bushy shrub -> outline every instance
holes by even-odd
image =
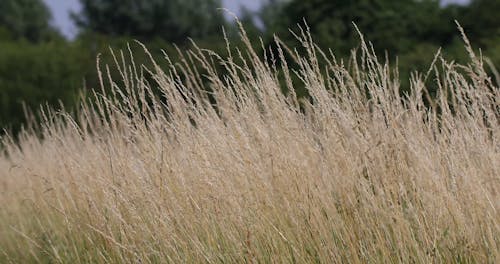
[[[72,45],[62,42],[52,42],[35,45],[24,41],[14,42],[5,41],[0,43],[0,126],[17,131],[24,120],[23,104],[33,110],[39,109],[40,104],[47,104],[55,108],[61,102],[70,109],[77,101],[78,93],[84,86],[84,72],[88,65],[84,62],[88,56],[80,53],[80,51]]]

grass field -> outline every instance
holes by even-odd
[[[185,60],[162,69],[153,67],[148,70],[134,63],[130,54],[117,53],[117,67],[121,72],[121,80],[110,80],[105,70],[101,71],[103,90],[95,93],[94,100],[83,103],[80,112],[72,114],[45,110],[42,126],[24,131],[16,143],[8,137],[3,138],[3,151],[0,155],[0,263],[500,263],[500,90],[486,74],[481,56],[475,56],[466,40],[472,63],[464,66],[445,61],[438,54],[428,73],[416,74],[409,80],[401,80],[387,62],[379,60],[364,42],[350,61],[340,62],[328,52],[316,49],[308,34],[299,31],[303,53],[281,48],[261,60],[243,34],[248,49],[222,56],[197,48],[185,53]],[[292,90],[303,85],[311,96],[310,100],[299,100]],[[411,82],[411,90],[405,94],[400,91],[400,82]],[[438,88],[436,95],[427,92],[430,85]],[[153,80],[144,77],[151,73]]]

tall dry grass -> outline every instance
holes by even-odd
[[[185,53],[184,60],[170,63],[170,67],[146,69],[133,63],[132,55],[116,54],[122,80],[114,82],[104,70],[102,78],[103,89],[92,102],[82,103],[81,111],[74,118],[64,112],[45,112],[45,121],[37,132],[24,132],[17,143],[3,138],[4,149],[0,158],[0,262],[5,263],[243,263],[498,263],[500,259],[500,164],[499,88],[493,85],[483,69],[482,60],[466,45],[471,55],[471,65],[463,66],[444,61],[438,54],[428,73],[412,75],[410,93],[401,96],[399,75],[387,63],[379,60],[364,42],[350,61],[344,63],[317,49],[307,33],[298,32],[305,54],[281,46],[274,55],[267,53],[265,60],[260,59],[243,33],[243,40],[248,49],[222,56],[197,48]],[[292,92],[295,85],[304,85],[312,99],[300,101]],[[439,88],[435,99],[429,98],[426,86],[434,82]],[[287,66],[285,56],[295,59],[296,66]],[[161,96],[154,94],[154,86],[161,90]],[[224,74],[217,72],[219,65],[224,68]],[[280,87],[280,79],[285,81],[287,87]],[[145,81],[150,73],[155,81]],[[294,74],[301,83],[292,82]]]

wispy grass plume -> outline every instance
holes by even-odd
[[[246,50],[236,50],[228,45],[228,54],[222,55],[196,47],[184,53],[181,61],[169,61],[169,67],[135,65],[132,55],[126,52],[115,54],[122,80],[113,80],[107,70],[100,72],[102,89],[96,92],[93,100],[84,102],[76,115],[46,111],[38,133],[25,131],[16,142],[4,138],[0,164],[0,263],[403,263],[498,263],[500,259],[500,92],[483,70],[482,59],[471,51],[471,64],[466,66],[447,62],[438,55],[428,74],[415,73],[410,80],[399,80],[397,72],[384,61],[380,61],[365,41],[348,62],[337,60],[330,52],[318,50],[306,30],[297,33],[305,53],[284,46],[277,40],[277,49],[262,59],[242,32]],[[298,99],[292,88],[305,87],[310,98]],[[399,88],[402,81],[411,82],[410,93],[402,93]],[[430,83],[439,88],[435,96],[427,96]]]

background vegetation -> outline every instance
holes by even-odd
[[[131,60],[132,53],[117,54],[119,76],[109,80],[104,70],[105,91],[85,102],[76,114],[46,110],[40,127],[20,133],[17,141],[3,137],[0,163],[0,263],[433,263],[498,263],[500,259],[500,118],[499,105],[500,91],[484,71],[483,61],[467,46],[470,53],[469,65],[459,65],[438,55],[431,80],[421,74],[412,77],[409,91],[401,97],[400,78],[388,62],[376,57],[365,42],[358,53],[343,63],[317,49],[306,32],[299,33],[301,51],[289,53],[297,62],[288,66],[284,45],[275,42],[276,60],[259,58],[249,39],[242,37],[246,46],[240,53],[225,55],[195,48],[183,52],[185,61],[167,62],[160,68],[149,67],[149,76]],[[307,101],[290,91],[300,86],[308,95]],[[431,83],[438,87],[433,98],[425,99]],[[282,93],[283,81],[290,93]]]
[[[498,63],[496,1],[474,1],[468,6],[441,6],[435,1],[271,1],[258,12],[244,11],[243,20],[248,32],[237,30],[214,11],[217,1],[93,1],[82,1],[83,11],[73,16],[82,30],[75,41],[67,41],[48,25],[46,8],[37,1],[2,1],[5,7],[0,56],[1,122],[17,134],[0,136],[0,263],[500,263],[500,90],[488,71],[486,58],[464,38],[461,45],[452,19],[460,19],[482,53]],[[36,108],[39,103],[48,104],[25,130],[20,130],[23,109]],[[377,46],[373,47],[351,26],[353,20]],[[141,39],[151,50],[151,54],[137,43],[126,46],[131,39]],[[227,24],[226,39],[216,35],[221,24]],[[166,18],[157,13],[165,7],[170,15]],[[170,30],[156,31],[156,22]],[[310,19],[306,29],[300,17]],[[272,32],[278,32],[283,38],[273,38]],[[403,72],[393,69],[396,61]],[[348,44],[358,48],[351,54]],[[197,44],[185,40],[191,35]],[[103,62],[96,71],[97,58]]]
[[[81,0],[82,11],[71,15],[81,31],[75,40],[67,40],[50,25],[50,12],[41,0],[2,0],[0,5],[0,126],[16,133],[24,121],[23,104],[34,110],[42,103],[57,107],[60,99],[69,110],[75,105],[80,91],[98,87],[95,65],[96,54],[108,54],[102,59],[110,63],[108,48],[125,48],[127,43],[134,39],[142,40],[153,52],[155,57],[162,57],[161,48],[170,51],[168,55],[176,57],[172,43],[182,48],[189,46],[188,38],[193,38],[203,47],[221,51],[225,50],[221,27],[225,26],[230,39],[238,38],[233,24],[226,21],[219,9],[221,2],[217,0],[193,0],[179,1],[173,0],[147,1]],[[285,1],[273,0],[264,3],[260,11],[254,12],[244,10],[241,18],[250,34],[255,47],[261,47],[257,36],[263,36],[264,44],[272,49],[272,36],[277,33],[286,43],[294,45],[296,41],[289,32],[289,28],[296,29],[296,25],[306,19],[316,43],[323,48],[331,48],[339,58],[348,57],[351,49],[359,44],[357,33],[352,25],[354,21],[381,56],[387,50],[393,63],[397,58],[403,79],[407,79],[412,70],[425,70],[440,47],[448,58],[463,62],[467,58],[453,20],[459,20],[476,48],[481,48],[484,55],[489,57],[495,65],[500,64],[500,21],[497,16],[500,5],[500,0],[473,0],[467,5],[444,5],[436,0],[415,1],[411,0],[394,1],[390,0],[291,0]],[[147,61],[141,59],[138,52],[139,63]],[[404,88],[408,89],[408,83],[403,83]],[[303,89],[299,87],[299,95]]]

